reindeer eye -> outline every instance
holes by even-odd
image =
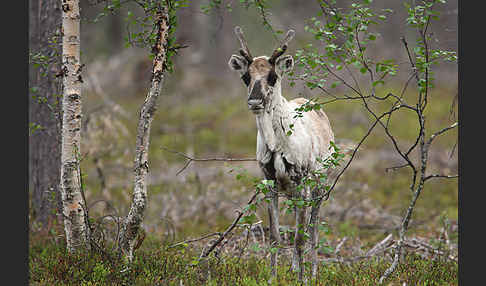
[[[241,78],[244,82],[246,86],[249,86],[251,79],[249,72],[246,72]]]
[[[269,74],[268,73],[267,82],[268,84],[273,87],[275,84],[277,79],[277,75],[274,70],[271,70]]]

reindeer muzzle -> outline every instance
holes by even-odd
[[[250,95],[248,99],[248,108],[253,111],[263,109],[264,107],[264,97],[262,88],[261,83],[260,81],[256,81],[250,93]]]

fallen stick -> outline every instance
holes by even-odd
[[[213,243],[207,250],[203,252],[200,258],[200,259],[204,259],[205,258],[215,249],[217,245],[221,243],[226,236],[235,228],[238,222],[241,218],[245,212],[243,211],[239,211],[238,210],[239,214],[237,217],[233,222],[226,230],[225,232],[221,234],[219,238],[215,241]],[[255,192],[255,193],[248,202],[247,205],[251,204],[260,192]]]

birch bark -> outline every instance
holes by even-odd
[[[67,247],[70,252],[82,249],[89,249],[89,229],[87,224],[86,205],[82,192],[79,161],[80,149],[82,108],[81,99],[81,86],[80,41],[80,23],[79,0],[62,0],[62,57],[63,93],[62,110],[63,108],[62,127],[61,160],[61,175],[60,186],[63,210],[64,224],[66,236]]]
[[[165,7],[159,7],[156,23],[157,33],[157,41],[152,49],[154,56],[152,70],[151,86],[144,103],[141,108],[137,131],[134,167],[134,188],[131,206],[128,214],[123,221],[119,238],[119,249],[126,259],[131,262],[133,258],[133,253],[137,235],[143,221],[147,200],[147,188],[146,181],[149,170],[148,165],[148,156],[150,133],[151,124],[156,108],[156,100],[159,95],[162,84],[167,43],[168,33],[168,15]]]

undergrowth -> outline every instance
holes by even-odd
[[[29,279],[31,285],[266,285],[270,277],[270,268],[267,260],[255,257],[247,259],[238,259],[238,257],[212,257],[207,262],[193,263],[200,253],[195,249],[190,248],[168,249],[152,238],[147,241],[140,249],[136,251],[135,258],[130,270],[125,270],[125,266],[117,259],[115,253],[109,252],[104,253],[98,252],[74,254],[67,253],[65,244],[34,236],[31,239],[29,255]],[[458,285],[458,263],[443,259],[424,259],[414,254],[409,254],[404,257],[398,269],[389,280],[388,285],[453,285]],[[390,264],[386,261],[377,259],[356,262],[350,265],[340,264],[321,264],[316,281],[311,281],[310,285],[377,285],[380,276]],[[280,261],[277,278],[272,281],[270,285],[296,285],[296,275],[290,271],[288,261]]]

